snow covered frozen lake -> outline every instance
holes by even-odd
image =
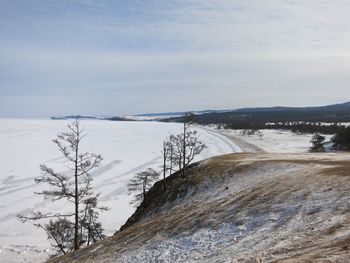
[[[64,169],[64,161],[56,146],[52,141],[60,131],[66,131],[66,125],[71,121],[61,120],[34,120],[0,119],[0,244],[0,262],[39,262],[45,260],[50,253],[50,246],[45,233],[41,230],[34,227],[30,222],[23,224],[17,218],[17,213],[28,213],[36,209],[56,211],[63,208],[58,204],[43,200],[40,196],[36,196],[34,192],[40,191],[44,186],[35,184],[34,177],[40,175],[39,165],[44,163],[51,167]],[[160,170],[161,160],[161,146],[164,139],[171,133],[180,133],[183,125],[174,123],[144,122],[117,122],[93,120],[83,120],[82,123],[89,135],[82,144],[83,150],[102,154],[104,159],[101,165],[93,172],[95,192],[100,193],[100,205],[107,206],[111,209],[101,214],[101,219],[107,235],[112,235],[126,220],[133,213],[134,209],[129,203],[131,196],[127,195],[127,182],[139,171],[148,167]],[[213,156],[242,151],[225,136],[209,132],[198,128],[201,140],[208,146],[197,159],[205,159]]]

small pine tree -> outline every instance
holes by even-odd
[[[312,147],[310,148],[310,152],[324,152],[325,150],[324,145],[325,137],[320,135],[321,134],[314,134],[311,140],[309,141],[312,143]]]
[[[81,229],[81,236],[80,240],[85,243],[89,246],[92,243],[94,243],[104,238],[103,230],[101,222],[98,221],[99,217],[99,211],[106,211],[110,209],[106,207],[99,207],[98,204],[97,195],[86,199],[82,202],[85,206],[84,210],[81,211],[83,215],[80,221]]]
[[[51,220],[47,224],[43,225],[39,225],[39,224],[36,226],[40,227],[46,231],[49,240],[52,241],[52,246],[56,251],[57,255],[61,253],[65,254],[73,250],[74,250],[74,224],[65,218],[60,218],[56,220],[55,221]]]
[[[145,196],[148,191],[153,185],[155,182],[159,180],[160,174],[152,168],[147,169],[136,174],[137,175],[133,178],[132,178],[128,185],[128,194],[134,194],[134,199],[129,203],[133,204],[138,205],[143,201]]]
[[[342,150],[349,151],[350,149],[350,126],[348,126],[348,127],[340,129],[338,131],[334,137],[333,136],[332,141],[334,144],[334,148],[338,150]]]

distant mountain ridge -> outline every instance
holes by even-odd
[[[74,119],[85,120],[101,120],[118,121],[134,121],[133,119],[129,119],[125,117],[117,116],[112,117],[100,116],[93,116],[75,115],[69,115],[65,116],[52,116],[51,119],[54,120],[70,120]]]
[[[288,111],[312,111],[319,110],[340,109],[346,109],[350,108],[350,101],[344,103],[327,105],[325,106],[319,106],[299,107],[287,107],[283,106],[267,107],[247,108],[240,108],[232,111],[236,112],[267,112]]]
[[[232,111],[234,110],[201,110],[199,111],[186,111],[174,112],[156,113],[150,113],[133,115],[133,116],[144,117],[154,117],[163,116],[161,117],[168,116],[180,116],[184,115],[188,113],[200,114],[213,113],[218,113],[223,112]]]
[[[224,111],[211,113],[197,114],[195,120],[196,123],[204,125],[215,124],[222,124],[228,127],[236,129],[246,129],[250,128],[259,129],[264,129],[268,123],[291,123],[300,122],[323,123],[321,122],[330,123],[345,123],[350,122],[350,102],[343,103],[323,106],[303,107],[280,107],[282,106],[272,107],[242,108],[230,111]],[[184,122],[184,116],[182,116],[165,119],[163,121],[174,122]]]
[[[197,115],[204,114],[218,113],[235,112],[270,112],[293,111],[297,111],[320,110],[325,109],[323,110],[334,109],[346,109],[350,108],[350,101],[346,102],[337,104],[333,104],[322,106],[316,106],[294,107],[284,106],[262,107],[251,107],[232,109],[223,109],[211,110],[187,111],[172,112],[158,113],[152,113],[138,114],[133,116],[145,117],[169,116],[182,116],[188,113],[193,113]]]
[[[54,120],[61,120],[78,119],[98,119],[98,118],[94,116],[90,116],[76,115],[68,115],[66,116],[52,116],[51,119]]]
[[[286,113],[297,114],[297,113],[304,114],[315,112],[322,114],[326,112],[339,113],[347,113],[350,109],[350,101],[344,103],[334,104],[323,106],[299,107],[273,106],[275,107],[261,107],[230,109],[207,110],[187,111],[170,112],[156,113],[148,113],[124,116],[115,116],[111,117],[103,116],[90,116],[78,115],[58,116],[54,116],[50,119],[56,120],[79,119],[93,119],[100,120],[123,121],[146,121],[169,120],[175,120],[179,119],[185,115],[189,113],[193,113],[199,116],[213,116],[232,114],[238,114],[242,113],[253,114],[265,113],[278,114]],[[350,115],[349,120],[350,122]]]

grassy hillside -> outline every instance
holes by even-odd
[[[52,261],[53,262],[255,262],[260,259],[266,262],[345,262],[350,252],[350,203],[348,194],[350,190],[349,161],[350,154],[277,154],[255,153],[253,154],[231,154],[213,158],[194,165],[189,170],[188,179],[183,179],[175,174],[167,179],[167,190],[163,190],[162,182],[157,183],[149,192],[145,201],[119,232],[106,240],[72,254]]]

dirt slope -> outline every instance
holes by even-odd
[[[167,178],[167,189],[163,190],[161,181],[153,187],[142,205],[122,228],[114,236],[78,252],[54,260],[51,262],[255,262],[259,259],[265,262],[350,262],[350,154],[291,154],[243,153],[216,157],[194,165],[189,170],[188,179],[183,179],[177,175]]]

